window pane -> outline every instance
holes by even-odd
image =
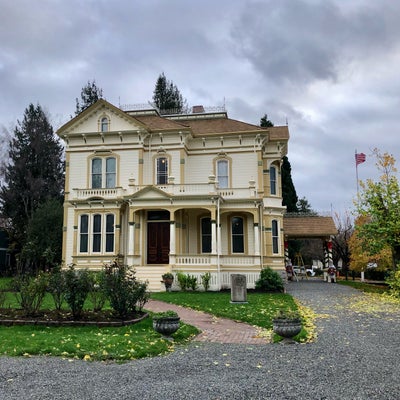
[[[209,218],[202,218],[201,221],[201,241],[202,253],[211,253],[211,219]]]
[[[108,118],[104,117],[103,119],[102,117],[101,124],[101,131],[103,132],[107,132],[108,130]]]
[[[274,167],[270,167],[270,191],[272,195],[276,195],[276,168]]]
[[[164,158],[158,158],[157,161],[157,184],[167,184],[168,182],[168,162],[167,158],[162,157]]]
[[[83,253],[89,252],[88,251],[88,215],[82,215],[80,218],[80,240],[79,251]]]
[[[217,163],[217,174],[218,186],[221,188],[227,188],[228,186],[228,161],[224,160],[219,160]]]
[[[278,229],[278,225],[277,221],[273,220],[272,223],[272,249],[274,254],[280,253],[279,252],[279,244]]]
[[[96,158],[92,160],[92,188],[101,188],[102,186],[102,160],[98,158]]]
[[[109,173],[115,173],[116,171],[116,159],[114,158],[107,158],[106,161],[106,172]]]
[[[100,252],[101,250],[101,215],[94,215],[93,220],[93,252]]]
[[[235,217],[233,218],[232,219],[232,252],[235,253],[244,253],[244,242],[243,223],[243,219],[239,217]]]

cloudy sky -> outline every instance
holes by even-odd
[[[400,2],[391,0],[134,0],[0,0],[0,131],[4,150],[4,139],[22,116],[29,103],[38,103],[47,110],[55,130],[75,112],[76,98],[87,81],[95,79],[106,99],[115,105],[144,103],[151,100],[156,79],[161,72],[176,84],[189,105],[226,106],[229,117],[256,124],[265,113],[276,126],[288,123],[291,136],[288,155],[298,196],[307,198],[313,209],[323,212],[352,210],[356,191],[355,150],[366,153],[368,159],[357,168],[361,180],[377,177],[375,161],[370,155],[375,147],[393,154],[400,163],[399,121],[400,104]]]

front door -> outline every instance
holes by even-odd
[[[170,226],[169,222],[148,222],[147,227],[147,264],[168,264],[169,262],[170,231]]]

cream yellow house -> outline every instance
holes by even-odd
[[[211,290],[230,288],[230,273],[246,274],[248,288],[253,287],[262,267],[268,266],[283,271],[285,261],[283,227],[283,213],[280,172],[281,160],[287,152],[289,134],[287,126],[264,128],[228,118],[224,110],[205,111],[201,106],[194,107],[190,114],[160,115],[155,109],[123,110],[104,100],[100,100],[59,129],[57,133],[66,143],[66,164],[63,257],[66,265],[73,263],[77,268],[100,269],[102,265],[118,256],[122,258],[124,263],[135,267],[138,278],[148,280],[150,290],[162,290],[161,277],[162,273],[181,271],[198,277],[208,270],[211,274]]]

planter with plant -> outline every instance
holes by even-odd
[[[162,281],[160,282],[163,282],[165,286],[166,290],[167,291],[171,291],[171,288],[174,280],[174,276],[172,273],[168,272],[169,273],[164,273],[162,276]]]
[[[289,340],[298,334],[299,334],[302,328],[302,324],[301,315],[296,311],[288,310],[284,310],[280,309],[274,317],[272,323],[273,321],[273,331],[278,335],[284,338]]]
[[[161,312],[153,314],[153,329],[157,332],[163,335],[165,338],[170,339],[170,336],[178,330],[180,326],[180,318],[176,312],[171,310],[167,310],[169,311]]]

